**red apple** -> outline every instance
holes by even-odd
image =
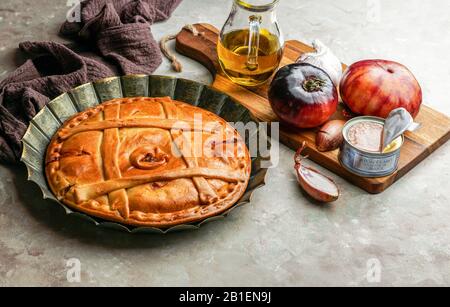
[[[395,62],[383,60],[365,60],[353,64],[345,72],[340,84],[340,93],[343,101],[349,107],[351,111],[357,114],[376,116],[386,118],[393,109],[403,107],[410,112],[413,117],[417,117],[422,101],[422,91],[418,82],[412,73],[403,65]]]

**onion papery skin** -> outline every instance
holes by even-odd
[[[332,115],[336,112],[338,104],[338,92],[332,81],[325,71],[312,65],[305,63],[295,63],[282,67],[276,74],[271,84],[269,91],[269,100],[273,110],[282,122],[298,128],[312,128],[320,126],[329,120]],[[314,80],[317,80],[317,86],[312,86],[309,92],[305,85],[309,81],[314,85]]]
[[[422,90],[418,81],[408,68],[399,63],[383,60],[365,60],[353,64],[346,70],[340,83],[340,92],[342,100],[354,114],[382,117],[386,118],[392,110],[401,107],[405,108],[414,118],[418,115],[422,101]]]

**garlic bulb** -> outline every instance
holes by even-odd
[[[341,78],[343,74],[342,65],[338,58],[334,54],[331,50],[320,41],[315,39],[312,44],[315,50],[315,52],[303,54],[296,62],[301,62],[308,63],[322,69],[329,75],[335,86],[338,86]]]

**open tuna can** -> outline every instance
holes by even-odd
[[[372,178],[388,176],[397,170],[401,149],[405,138],[402,134],[381,152],[380,147],[381,139],[385,121],[383,118],[368,116],[361,116],[353,119],[347,122],[342,131],[343,135],[344,141],[340,149],[339,156],[340,163],[349,171],[359,176]]]

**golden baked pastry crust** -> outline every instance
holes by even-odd
[[[79,113],[70,119],[56,132],[47,149],[46,162],[46,177],[51,189],[58,199],[70,207],[93,216],[134,226],[150,226],[162,228],[197,221],[220,214],[234,205],[245,192],[250,177],[251,161],[247,147],[235,129],[220,117],[203,109],[172,100],[168,97],[160,98],[139,97],[115,99]]]

